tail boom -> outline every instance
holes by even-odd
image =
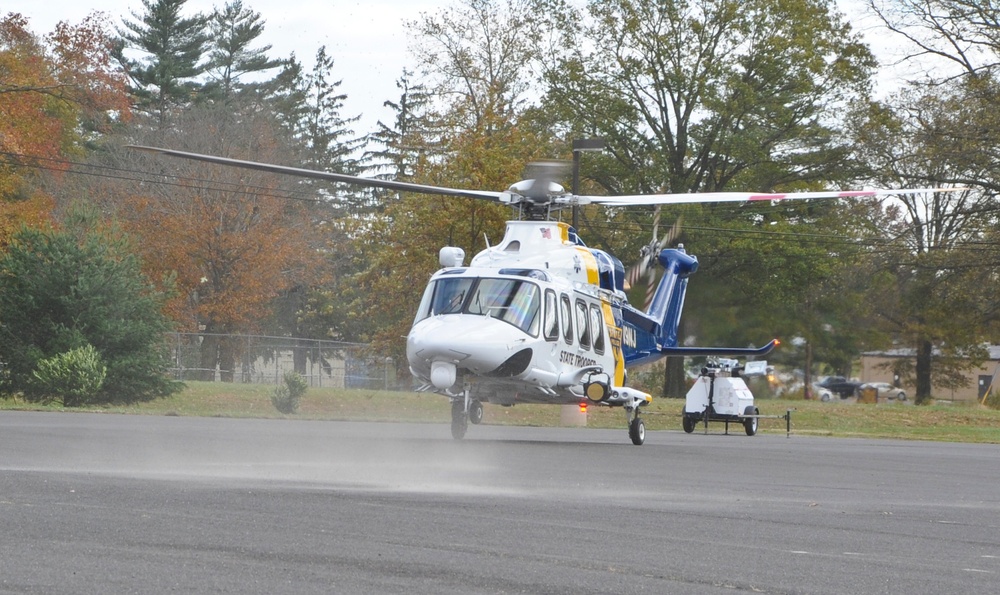
[[[698,270],[698,258],[688,254],[681,248],[661,250],[657,260],[664,268],[664,274],[657,288],[648,311],[644,313],[627,306],[622,310],[623,352],[627,365],[651,363],[668,356],[689,357],[705,356],[710,357],[753,357],[765,355],[775,348],[780,342],[776,339],[759,348],[703,347],[681,347],[678,340],[679,328],[689,276]]]

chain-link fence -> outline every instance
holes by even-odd
[[[380,357],[373,353],[367,344],[254,335],[225,335],[202,333],[171,333],[168,338],[173,365],[171,372],[176,380],[198,380],[261,384],[280,384],[286,372],[298,372],[312,387],[358,388],[393,390],[397,388],[395,364],[392,358]]]

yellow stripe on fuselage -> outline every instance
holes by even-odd
[[[594,285],[599,285],[599,271],[596,259],[589,249],[582,247],[577,247],[577,252],[581,259],[587,275],[587,282]]]
[[[569,230],[570,226],[564,222],[557,222],[558,227],[560,232],[560,238],[563,243],[569,243]]]
[[[625,379],[625,371],[624,358],[622,348],[622,331],[620,327],[615,326],[615,320],[610,302],[602,299],[602,308],[606,327],[608,331],[614,360],[614,382],[615,386],[623,386]]]

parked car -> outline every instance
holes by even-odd
[[[821,399],[824,390],[837,395],[842,399],[845,399],[856,395],[858,390],[863,383],[851,380],[841,376],[828,376],[815,385],[820,389],[820,393]]]
[[[864,391],[870,389],[875,389],[877,400],[881,401],[888,400],[896,400],[901,402],[907,400],[907,395],[903,389],[896,387],[889,383],[883,382],[877,382],[873,383],[867,383],[860,386],[859,390]]]

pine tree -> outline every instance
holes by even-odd
[[[132,92],[138,100],[138,109],[154,116],[159,129],[163,130],[171,108],[192,104],[203,86],[196,79],[205,72],[206,64],[204,60],[208,38],[206,34],[207,17],[200,14],[184,19],[180,14],[187,0],[141,0],[146,11],[141,14],[133,11],[132,15],[138,22],[125,21],[118,32],[120,36],[115,53],[116,58],[128,74],[132,82]],[[126,50],[136,50],[146,55],[138,60],[126,56]]]
[[[416,165],[422,159],[437,152],[440,146],[429,109],[432,99],[424,85],[412,83],[412,72],[405,69],[395,84],[401,93],[398,101],[385,101],[383,105],[391,109],[396,113],[392,127],[378,120],[376,132],[370,136],[370,142],[382,148],[368,151],[365,156],[370,168],[379,172],[377,176],[387,179],[406,180],[412,179]]]
[[[251,46],[263,32],[265,22],[261,18],[260,14],[243,7],[241,0],[234,0],[214,12],[209,21],[209,28],[211,32],[211,48],[209,52],[207,72],[212,81],[206,85],[205,92],[209,97],[229,103],[237,93],[257,91],[261,86],[261,82],[241,80],[250,75],[258,74],[282,66],[282,61],[269,58],[267,53],[271,48],[270,44],[256,49]]]
[[[345,117],[342,112],[347,95],[340,92],[341,80],[332,80],[334,61],[323,45],[317,52],[314,70],[303,78],[307,95],[307,109],[303,126],[303,139],[307,148],[306,159],[308,167],[345,174],[357,174],[360,170],[360,164],[357,158],[352,156],[364,143],[364,139],[353,137],[354,131],[349,127],[359,120],[361,116]]]
[[[360,116],[346,117],[342,115],[346,94],[340,92],[341,80],[333,80],[334,59],[326,53],[326,49],[324,45],[317,51],[315,64],[312,71],[303,75],[294,83],[299,92],[297,96],[305,100],[296,109],[298,116],[296,136],[302,151],[300,159],[303,166],[307,168],[352,175],[359,175],[364,165],[358,155],[366,140],[364,137],[355,137],[351,125],[359,120]],[[334,209],[333,217],[337,218],[371,203],[371,190],[308,180],[303,183],[328,199],[328,206]]]

